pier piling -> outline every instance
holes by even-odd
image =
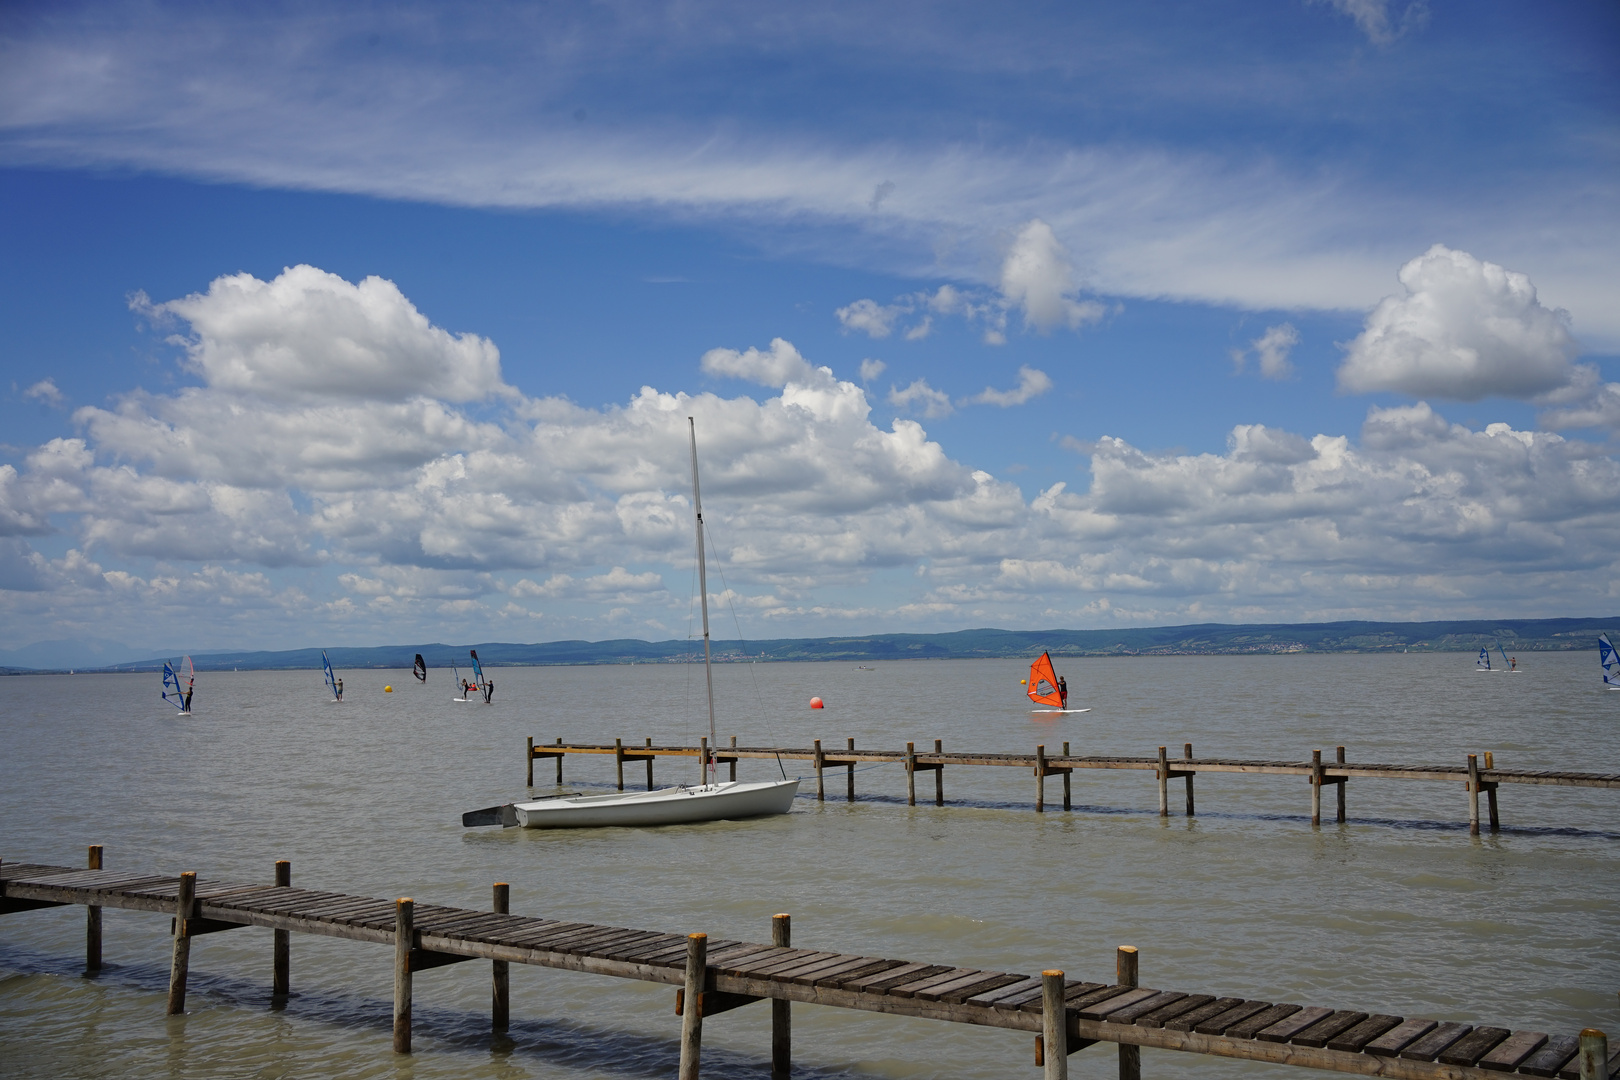
[[[646,756],[646,782],[648,791],[654,790],[654,776],[653,772],[654,764],[654,755],[649,752]],[[652,740],[650,736],[645,739],[645,744],[650,752],[652,745]]]
[[[616,737],[615,744],[616,782],[617,790],[624,791],[624,753],[622,739]]]
[[[915,744],[909,741],[906,746],[905,768],[907,780],[907,796],[908,806],[915,806],[915,784],[916,762]]]
[[[1480,834],[1479,791],[1479,779],[1478,758],[1477,754],[1469,754],[1467,758],[1468,768],[1467,790],[1469,797],[1469,829],[1470,835],[1476,836]]]
[[[1042,974],[1042,1022],[1041,1047],[1044,1069],[1043,1080],[1067,1080],[1067,1018],[1064,998],[1066,989],[1064,974],[1061,970],[1044,970]]]
[[[510,1009],[509,978],[509,962],[497,959],[492,961],[492,1030],[497,1033],[506,1031],[509,1027]],[[509,914],[510,887],[508,883],[494,883],[492,910],[498,914]]]
[[[944,806],[943,777],[943,762],[935,766],[934,770],[935,776],[935,806]],[[943,754],[942,740],[936,738],[934,748],[935,754]]]
[[[1168,817],[1168,793],[1169,769],[1166,746],[1159,746],[1158,751],[1157,775],[1159,802],[1159,816]]]
[[[290,931],[280,928],[273,930],[272,1001],[284,1001],[290,994]],[[277,860],[274,866],[274,885],[283,888],[290,887],[290,862],[286,860]]]
[[[411,1054],[412,975],[411,956],[414,939],[414,904],[412,898],[399,898],[396,903],[394,940],[395,948],[393,1026],[393,1051],[402,1054]]]
[[[1119,946],[1116,953],[1116,983],[1122,987],[1136,988],[1139,984],[1139,961],[1138,950],[1132,946]],[[1118,1049],[1119,1080],[1140,1080],[1140,1046],[1120,1042]]]
[[[1337,799],[1337,812],[1336,821],[1340,824],[1346,823],[1346,789],[1349,777],[1337,777],[1336,791]],[[1346,761],[1346,748],[1342,745],[1336,747],[1336,764],[1343,765]]]
[[[772,997],[771,1002],[772,1032],[771,1037],[771,1070],[772,1080],[787,1080],[791,1072],[791,1001]],[[772,946],[785,949],[791,947],[791,921],[789,913],[773,915],[772,926]]]
[[[1311,772],[1309,780],[1311,788],[1311,823],[1313,827],[1320,827],[1321,805],[1321,792],[1323,777],[1323,770],[1321,750],[1317,749],[1312,752]]]
[[[533,773],[534,751],[534,741],[532,736],[527,738],[526,767],[526,786],[531,788],[534,786]]]
[[[852,758],[847,765],[847,802],[855,802],[855,764]],[[847,741],[847,750],[852,756],[855,749],[855,739],[851,736]]]
[[[1580,1031],[1579,1038],[1578,1067],[1580,1080],[1609,1080],[1607,1039],[1605,1033],[1596,1029],[1588,1028]]]
[[[679,1073],[679,1080],[698,1080],[700,1059],[703,1009],[702,995],[706,985],[706,967],[707,935],[702,933],[688,934],[684,985]]]
[[[102,910],[100,906],[88,905],[86,909],[86,974],[98,973],[102,966]],[[88,845],[87,870],[102,870],[103,845]]]
[[[1044,813],[1044,784],[1046,773],[1046,760],[1044,743],[1036,746],[1036,763],[1035,767],[1036,783],[1036,792],[1035,809],[1037,813]]]
[[[188,922],[193,916],[196,876],[194,872],[183,872],[179,879],[174,921],[174,932],[170,982],[167,1006],[167,1015],[182,1015],[184,1011],[189,963],[190,938]]]
[[[1497,792],[1498,784],[1494,781],[1482,781],[1481,785],[1486,792],[1488,803],[1489,830],[1494,833],[1499,831],[1499,818]],[[1494,771],[1494,759],[1493,752],[1487,750],[1484,755],[1485,769],[1488,772]]]
[[[1195,773],[1189,769],[1185,774],[1186,802],[1186,817],[1195,817],[1194,781]],[[1184,744],[1184,761],[1191,762],[1193,758],[1193,745],[1189,742]]]
[[[824,757],[820,738],[814,741],[814,767],[816,775],[816,796],[818,801],[825,801],[824,772]]]

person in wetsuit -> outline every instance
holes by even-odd
[[[1062,708],[1067,710],[1068,694],[1065,677],[1060,676],[1058,680],[1058,689]]]
[[[492,680],[486,679],[484,684],[483,693],[484,699],[487,705],[492,702],[493,686]]]

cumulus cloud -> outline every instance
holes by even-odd
[[[1106,309],[1094,301],[1078,301],[1073,295],[1076,285],[1068,257],[1050,225],[1039,219],[1032,219],[1019,230],[1002,264],[1000,280],[1001,292],[1009,304],[1020,309],[1026,326],[1045,332],[1063,324],[1076,330],[1086,323],[1100,320]]]
[[[869,382],[878,377],[886,370],[887,366],[883,360],[867,358],[862,360],[859,369],[860,377],[863,383]]]
[[[1009,390],[997,390],[988,386],[979,394],[963,399],[959,404],[965,405],[984,404],[994,405],[1006,408],[1024,404],[1051,389],[1053,385],[1052,380],[1044,372],[1024,364],[1019,370],[1019,386]]]
[[[1373,44],[1385,45],[1408,31],[1420,27],[1427,21],[1428,7],[1425,0],[1410,0],[1397,16],[1392,14],[1390,0],[1327,0],[1331,7],[1354,20],[1357,26]]]
[[[1572,360],[1580,350],[1571,332],[1568,312],[1543,306],[1529,277],[1438,244],[1403,266],[1398,274],[1404,292],[1384,298],[1367,318],[1363,332],[1351,342],[1337,376],[1341,389],[1353,392],[1389,391],[1473,401],[1492,395],[1528,399],[1567,387],[1577,376]]]
[[[26,398],[37,400],[53,407],[60,407],[66,400],[64,395],[51,378],[46,378],[28,387],[23,393]]]
[[[1292,375],[1294,370],[1290,357],[1291,350],[1302,340],[1298,331],[1292,324],[1286,322],[1266,329],[1262,335],[1251,342],[1248,349],[1233,349],[1230,354],[1234,363],[1234,372],[1240,374],[1244,371],[1248,356],[1252,353],[1257,361],[1261,377],[1277,380],[1285,379]]]
[[[702,370],[708,374],[743,379],[768,387],[781,388],[793,382],[804,383],[831,378],[831,370],[813,368],[792,344],[777,337],[764,352],[753,346],[744,351],[722,348],[712,349],[703,354],[700,362]]]
[[[398,401],[425,396],[460,403],[514,393],[502,382],[498,351],[492,342],[473,334],[455,335],[431,324],[391,282],[373,275],[356,284],[311,266],[299,264],[266,283],[244,273],[215,279],[206,292],[155,305],[140,292],[130,299],[131,307],[155,319],[174,315],[188,322],[193,334],[185,340],[190,366],[212,387],[276,399],[317,400],[350,399]]]
[[[888,397],[890,403],[902,409],[919,409],[926,418],[941,418],[951,415],[954,411],[949,395],[932,387],[925,379],[919,378],[904,388],[891,387]]]
[[[899,306],[883,306],[870,299],[860,299],[847,306],[836,309],[835,314],[846,333],[852,330],[863,332],[873,339],[887,338],[892,333],[896,319],[902,315],[904,309]]]

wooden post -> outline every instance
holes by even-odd
[[[166,1011],[168,1015],[182,1015],[184,1010],[189,962],[189,950],[190,942],[188,922],[193,915],[196,876],[194,872],[183,872],[179,879],[174,922],[174,934],[170,984]]]
[[[1346,823],[1346,792],[1348,777],[1342,777],[1337,785],[1337,822],[1341,824]],[[1336,751],[1336,763],[1343,765],[1346,761],[1345,746],[1337,746]]]
[[[647,790],[650,791],[654,790],[653,764],[654,762],[653,756],[649,754],[646,759],[647,783]],[[645,742],[645,746],[650,750],[652,746],[652,741],[651,737],[646,737]]]
[[[696,933],[688,935],[687,960],[684,985],[679,1073],[679,1080],[698,1080],[703,1008],[702,996],[706,981],[706,934]]]
[[[786,1080],[791,1071],[791,1001],[773,998],[771,1005],[772,1025],[771,1048],[771,1072],[773,1080]],[[772,945],[783,948],[790,948],[790,914],[783,913],[772,916]]]
[[[1186,817],[1195,817],[1194,780],[1194,774],[1190,769],[1185,777],[1186,795]],[[1184,760],[1191,762],[1193,756],[1192,744],[1188,742],[1184,746]]]
[[[410,956],[414,940],[414,906],[412,898],[399,898],[396,904],[393,1028],[393,1049],[396,1053],[411,1054],[412,975],[410,965]]]
[[[847,766],[847,799],[850,803],[855,801],[855,766],[853,758]],[[847,749],[852,757],[855,747],[855,740],[851,736],[847,741]]]
[[[622,738],[615,738],[614,752],[615,756],[617,790],[624,791],[624,759]]]
[[[818,801],[824,801],[825,797],[824,774],[824,757],[820,738],[814,741],[814,765],[816,773],[816,789]]]
[[[86,974],[99,972],[102,966],[102,907],[95,905],[88,905],[86,909]],[[88,849],[87,868],[91,870],[102,870],[103,845],[90,845]]]
[[[1168,787],[1169,771],[1166,747],[1162,746],[1158,748],[1158,757],[1157,774],[1159,793],[1159,813],[1161,817],[1168,817]]]
[[[493,960],[492,965],[492,1031],[504,1032],[508,1029],[510,1012],[509,981],[509,961]],[[509,914],[510,887],[508,883],[494,883],[492,910],[499,914]]]
[[[1064,973],[1060,970],[1043,970],[1042,975],[1042,1052],[1044,1080],[1067,1080],[1067,1033]]]
[[[1468,776],[1467,785],[1469,797],[1469,813],[1470,835],[1479,835],[1480,829],[1479,800],[1479,772],[1477,755],[1471,754],[1467,755],[1468,768]]]
[[[737,776],[737,761],[734,755],[729,764],[729,779],[736,782]],[[737,737],[733,734],[730,738],[730,745],[733,750],[737,745]]]
[[[940,807],[944,805],[943,788],[943,764],[939,763],[934,770],[935,776],[935,805]],[[936,754],[942,754],[942,740],[936,738],[934,750]]]
[[[526,786],[532,788],[534,785],[533,772],[534,750],[534,741],[532,736],[526,738]]]
[[[560,787],[563,782],[563,756],[560,751],[556,758],[556,784]],[[563,744],[563,739],[559,736],[556,740],[556,745],[560,748]]]
[[[1608,1080],[1608,1054],[1606,1034],[1598,1029],[1588,1028],[1581,1031],[1579,1037],[1578,1065],[1580,1080]]]
[[[1121,946],[1117,948],[1116,980],[1119,985],[1134,987],[1139,986],[1138,971],[1138,950],[1131,946]],[[1119,1072],[1120,1080],[1140,1080],[1140,1046],[1120,1044],[1118,1048]]]
[[[1311,787],[1311,823],[1314,828],[1320,825],[1320,815],[1321,793],[1323,774],[1322,769],[1321,750],[1313,750],[1312,761],[1312,769],[1309,779]]]
[[[1036,782],[1036,802],[1035,809],[1037,813],[1044,813],[1044,783],[1046,771],[1046,765],[1044,743],[1036,746],[1036,764],[1035,768]]]
[[[700,767],[700,774],[699,787],[707,784],[708,780],[709,752],[710,754],[706,735],[700,739],[700,753],[699,757]]]
[[[1069,767],[1063,774],[1063,807],[1065,811],[1071,811],[1072,807],[1071,800],[1071,775],[1073,770]],[[1067,741],[1062,744],[1062,751],[1065,758],[1070,757],[1070,745]]]
[[[915,806],[915,751],[913,742],[907,742],[906,749],[905,767],[907,778],[908,806]]]
[[[290,993],[290,943],[291,931],[276,928],[273,932],[273,958],[272,995],[273,999],[285,999]],[[286,860],[277,860],[274,867],[274,884],[278,887],[290,887],[290,862]]]
[[[1491,782],[1486,790],[1490,830],[1494,833],[1499,830],[1499,819],[1496,783]],[[1494,756],[1492,751],[1485,751],[1485,771],[1494,771]]]

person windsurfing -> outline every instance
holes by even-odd
[[[1068,693],[1065,677],[1060,676],[1058,680],[1058,691],[1061,702],[1061,708],[1068,709]]]

